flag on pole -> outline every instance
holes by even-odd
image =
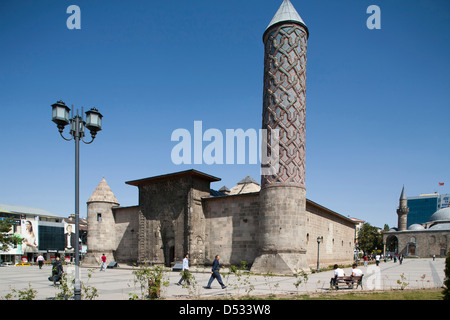
[[[444,184],[445,183],[439,182],[439,186],[443,186]]]

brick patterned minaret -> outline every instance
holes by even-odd
[[[274,175],[261,175],[260,210],[260,226],[259,255],[252,266],[252,270],[258,272],[293,273],[297,269],[307,269],[304,241],[306,237],[305,228],[306,193],[305,186],[305,99],[306,77],[306,59],[308,30],[305,24],[289,0],[284,0],[282,4],[264,33],[263,38],[265,47],[264,64],[264,76],[262,128],[268,130],[268,150],[274,150],[270,136],[270,130],[279,129],[279,152],[278,156],[279,170]]]

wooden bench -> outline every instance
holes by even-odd
[[[362,284],[363,275],[354,277],[350,276],[338,277],[337,276],[330,281],[330,287],[333,289],[338,290],[340,286],[345,287],[343,288],[353,289],[355,284],[357,289],[360,284],[362,290],[363,288],[363,282]]]

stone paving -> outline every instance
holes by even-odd
[[[302,283],[297,289],[293,283],[297,282],[295,277],[279,276],[243,275],[239,281],[235,275],[222,275],[223,280],[227,287],[223,290],[215,279],[212,285],[212,289],[204,289],[210,276],[209,267],[192,272],[197,283],[191,286],[191,290],[175,284],[180,278],[180,272],[167,271],[166,277],[169,281],[169,286],[163,289],[162,297],[167,300],[205,298],[220,299],[230,296],[243,296],[249,291],[251,295],[290,294],[301,294],[324,293],[330,291],[329,284],[333,271],[326,271],[310,274],[306,283]],[[381,262],[379,267],[372,265],[365,267],[360,267],[364,273],[363,284],[363,289],[342,289],[346,291],[362,291],[399,289],[398,280],[407,284],[406,289],[438,288],[442,287],[444,279],[445,258],[438,258],[434,261],[430,259],[405,259],[402,265],[391,261]],[[99,294],[98,300],[128,300],[131,294],[141,295],[139,285],[135,283],[135,277],[132,272],[133,268],[125,266],[101,271],[97,268],[80,268],[81,279],[84,283],[97,289]],[[4,299],[5,295],[12,292],[12,289],[23,290],[30,286],[37,291],[37,300],[42,300],[54,297],[59,291],[48,279],[51,272],[51,267],[47,265],[40,269],[36,266],[12,266],[0,268],[0,299]],[[66,264],[65,271],[69,274],[74,271],[72,266]],[[350,274],[352,268],[344,268],[345,274]],[[90,272],[92,277],[87,277]]]

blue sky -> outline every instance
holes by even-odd
[[[261,125],[263,73],[263,51],[262,34],[280,5],[282,0],[100,1],[43,1],[5,0],[0,5],[0,203],[37,207],[65,216],[74,212],[74,143],[63,141],[51,119],[51,104],[60,99],[76,108],[97,108],[103,115],[103,128],[92,145],[81,145],[80,214],[86,217],[86,201],[104,176],[122,206],[137,205],[138,190],[126,181],[194,168],[223,179],[211,186],[217,190],[224,185],[230,187],[249,174],[259,181],[259,165],[174,165],[171,160],[171,133],[179,127],[193,131],[194,120],[202,120],[204,129],[259,129]],[[291,0],[293,4],[309,28],[306,101],[306,186],[308,198],[344,215],[360,218],[378,226],[397,224],[396,210],[402,186],[408,196],[435,192],[450,193],[450,149],[449,142],[450,96],[449,65],[450,49],[450,2],[443,0],[388,1],[384,0]],[[81,10],[81,30],[69,30],[66,26],[67,6],[77,4]],[[366,8],[373,3],[381,8],[381,30],[368,30]]]

